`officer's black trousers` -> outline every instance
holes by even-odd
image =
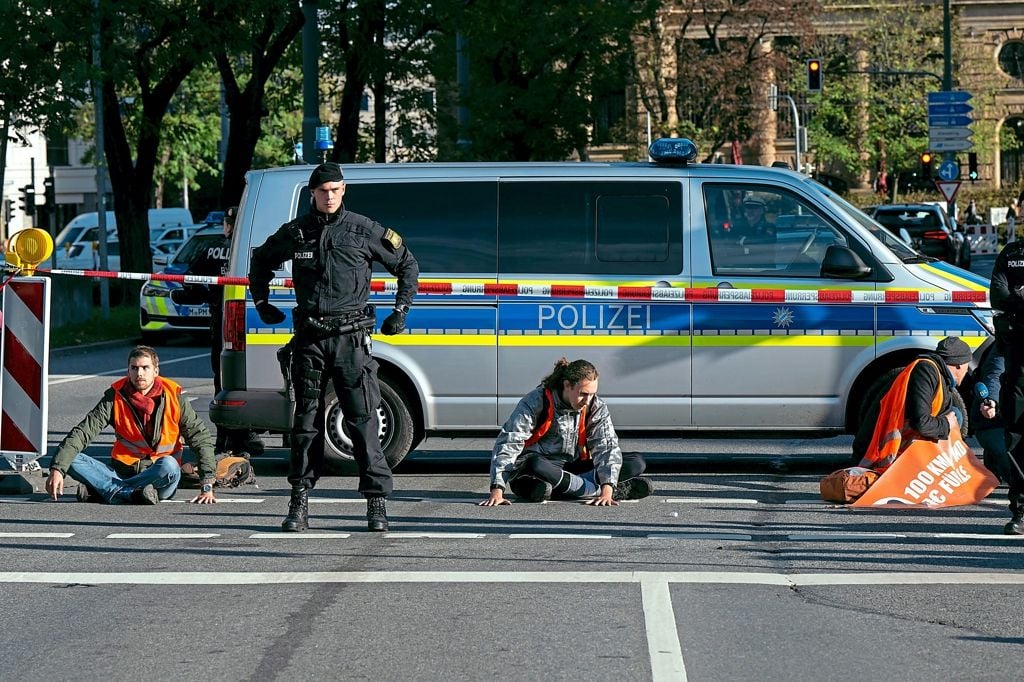
[[[1011,444],[1008,471],[1008,498],[1011,512],[1015,512],[1024,506],[1024,382],[1024,335],[1014,333],[1002,338],[997,337],[997,343],[1004,344],[1006,356],[1006,367],[1001,386],[999,409],[1005,422]]]
[[[380,444],[378,408],[381,399],[377,375],[377,364],[369,351],[365,333],[342,334],[319,340],[310,340],[300,333],[291,366],[295,395],[295,411],[292,432],[290,473],[288,479],[293,486],[313,487],[324,471],[325,425],[324,397],[328,381],[332,381],[344,416],[345,430],[352,442],[354,458],[359,470],[359,491],[366,496],[389,495],[392,491],[392,477]]]

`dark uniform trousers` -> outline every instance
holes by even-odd
[[[1002,344],[1006,357],[1006,367],[1002,382],[999,403],[1007,429],[1010,443],[1010,465],[1008,469],[1008,499],[1011,512],[1015,512],[1024,505],[1024,438],[1024,330],[1009,330],[997,329],[997,343]]]
[[[333,381],[344,419],[345,429],[352,442],[353,454],[359,470],[359,492],[366,496],[386,496],[392,492],[392,477],[379,440],[379,418],[377,410],[381,400],[377,374],[377,364],[370,352],[368,335],[363,332],[349,333],[319,339],[300,331],[292,361],[292,374],[295,392],[295,411],[292,431],[290,484],[312,488],[323,473],[325,438],[325,412],[324,397],[328,381]]]

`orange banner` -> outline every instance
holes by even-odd
[[[864,494],[851,505],[855,507],[899,507],[903,506],[935,508],[976,504],[989,495],[998,485],[996,477],[983,466],[963,439],[958,428],[954,427],[948,440],[939,441],[915,440]]]

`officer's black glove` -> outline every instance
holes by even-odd
[[[274,325],[282,322],[285,318],[285,314],[275,306],[266,301],[260,301],[255,306],[260,319],[266,324]]]
[[[383,322],[381,326],[381,333],[385,335],[395,335],[401,333],[405,328],[405,324],[406,312],[396,308]]]

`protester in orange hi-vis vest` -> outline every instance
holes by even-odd
[[[874,407],[862,424],[854,442],[854,454],[861,457],[860,466],[882,472],[894,463],[899,455],[916,439],[936,441],[948,438],[952,427],[963,423],[963,403],[957,393],[957,388],[968,372],[972,354],[970,347],[958,337],[948,337],[940,341],[935,352],[924,353],[900,373],[878,405]]]
[[[504,494],[508,487],[522,501],[541,502],[554,495],[571,499],[586,499],[588,504],[599,506],[617,505],[619,500],[644,498],[653,491],[650,480],[641,476],[646,464],[638,453],[622,453],[607,406],[598,395],[598,372],[592,363],[581,359],[571,362],[562,357],[541,384],[521,399],[501,429],[492,452],[490,495],[480,506],[493,506],[511,504]]]
[[[114,382],[98,403],[77,426],[71,429],[59,446],[52,462],[46,488],[51,498],[55,500],[62,494],[65,475],[78,482],[78,499],[100,501],[111,504],[155,504],[174,495],[181,477],[180,460],[184,440],[197,454],[201,478],[201,493],[190,501],[201,504],[216,502],[213,490],[216,472],[213,436],[187,400],[181,398],[181,385],[159,376],[159,359],[155,350],[147,346],[137,346],[128,354],[128,376]],[[111,452],[111,468],[82,452],[107,424],[114,428],[115,442]]]

